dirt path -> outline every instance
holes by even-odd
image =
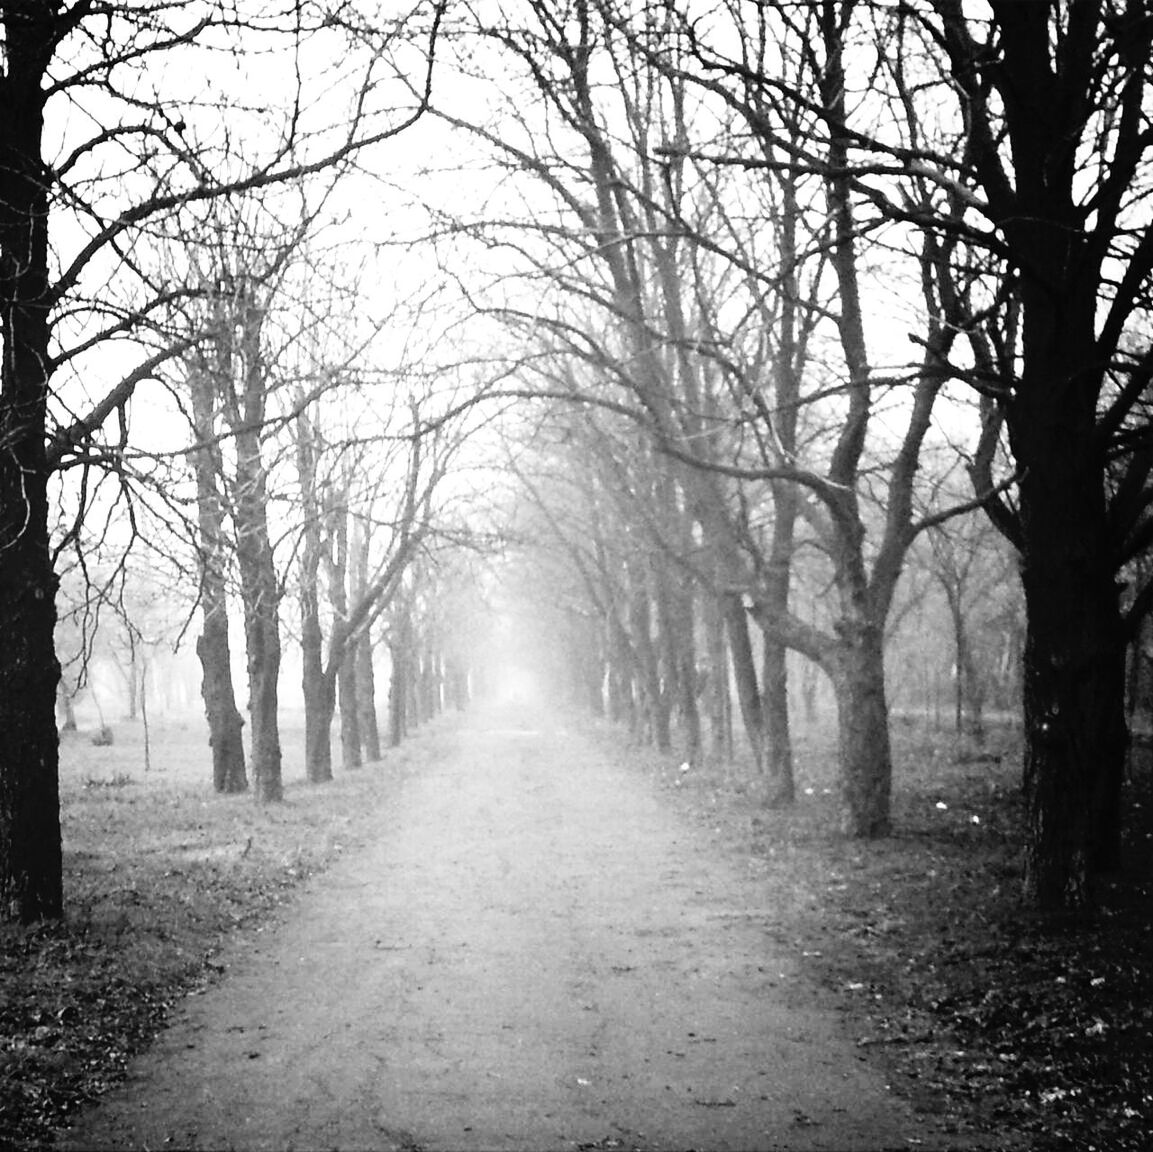
[[[72,1148],[392,1149],[867,1149],[952,1147],[887,1090],[829,1013],[805,1006],[796,960],[766,938],[764,894],[697,829],[687,826],[648,783],[560,727],[490,713],[476,717],[454,739],[451,754],[403,787],[376,843],[321,876],[277,927],[236,946],[221,984],[188,1000],[172,1026],[137,1064],[127,1085],[91,1112],[63,1142]]]

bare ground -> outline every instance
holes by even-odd
[[[374,841],[318,877],[278,923],[244,935],[223,954],[226,978],[184,1002],[157,1043],[134,1063],[127,1081],[60,1137],[64,1148],[411,1149],[947,1149],[973,1146],[898,1098],[802,975],[805,960],[771,929],[790,893],[775,890],[773,868],[730,851],[700,823],[687,823],[648,778],[549,717],[490,712],[477,715],[456,733],[449,754],[399,788]]]

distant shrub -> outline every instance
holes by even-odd
[[[111,746],[114,742],[114,733],[110,726],[106,725],[102,725],[100,729],[92,735],[91,740],[92,745],[97,746]]]

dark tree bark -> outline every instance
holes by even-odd
[[[261,439],[264,431],[267,387],[261,342],[264,313],[254,286],[241,276],[232,300],[224,302],[235,310],[229,320],[239,334],[238,379],[229,379],[233,394],[224,408],[234,436],[236,453],[233,517],[236,531],[236,550],[245,623],[251,730],[251,764],[255,798],[260,802],[278,802],[283,798],[281,745],[279,733],[278,690],[281,655],[279,627],[280,588],[268,528],[267,474],[262,457]]]
[[[206,608],[202,632],[195,645],[202,670],[201,692],[209,728],[209,742],[212,750],[214,790],[219,793],[232,794],[244,792],[248,787],[242,735],[243,719],[236,705],[232,678],[227,619],[217,614],[209,615]]]
[[[1131,453],[1118,438],[1133,420],[1142,433],[1128,442],[1145,444],[1149,428],[1133,407],[1148,391],[1151,357],[1145,319],[1153,260],[1153,236],[1144,222],[1136,233],[1129,199],[1149,160],[1150,141],[1143,109],[1153,26],[1134,9],[1085,0],[1059,6],[993,2],[991,25],[970,22],[959,0],[937,0],[949,70],[962,98],[969,145],[989,218],[1011,268],[1020,309],[1020,343],[989,362],[999,371],[997,402],[1020,478],[1017,508],[990,498],[986,508],[1020,551],[1027,620],[1024,677],[1026,756],[1024,781],[1030,828],[1026,853],[1026,886],[1040,907],[1073,910],[1091,902],[1093,871],[1116,864],[1120,846],[1120,795],[1127,741],[1124,711],[1124,652],[1128,635],[1120,604],[1118,569],[1149,537],[1142,527],[1153,460],[1144,448]],[[1085,148],[1100,160],[1091,174],[1078,167]],[[973,471],[977,486],[988,486],[988,462]]]
[[[204,702],[213,762],[213,786],[218,793],[239,793],[248,789],[242,733],[243,719],[236,704],[232,674],[226,584],[227,555],[224,532],[224,513],[219,484],[223,466],[216,426],[216,374],[210,365],[193,361],[189,364],[188,379],[197,446],[189,453],[196,480],[199,530],[202,632],[195,646],[202,670],[201,694]]]
[[[880,627],[864,623],[851,631],[843,625],[833,680],[838,709],[838,743],[841,766],[841,827],[846,835],[856,838],[875,838],[887,836],[891,830],[890,810],[892,773],[889,722],[883,667],[883,635]]]
[[[768,791],[766,802],[771,807],[787,806],[795,801],[795,790],[788,687],[787,650],[785,645],[775,640],[765,640],[762,657],[762,689],[766,760],[765,769]]]
[[[63,893],[55,700],[60,671],[54,648],[56,578],[50,559],[47,490],[49,470],[45,442],[50,348],[48,260],[48,180],[41,160],[45,69],[55,47],[57,19],[53,5],[4,6],[4,69],[0,76],[0,332],[2,336],[0,379],[0,611],[4,639],[0,646],[0,725],[6,750],[0,761],[0,919],[27,922],[63,915]]]
[[[256,797],[260,802],[277,802],[283,798],[281,751],[278,720],[278,686],[281,657],[279,626],[279,586],[268,535],[265,480],[256,446],[242,442],[256,437],[237,435],[237,448],[243,459],[238,466],[237,507],[241,524],[237,552],[244,609],[251,725],[251,761]]]

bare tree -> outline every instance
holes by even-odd
[[[19,2],[2,4],[3,70],[0,80],[0,294],[3,354],[0,410],[0,623],[7,638],[0,661],[0,718],[12,744],[0,773],[0,916],[28,921],[62,914],[57,742],[54,707],[59,671],[53,648],[55,589],[48,535],[50,472],[84,454],[108,417],[123,410],[136,385],[181,348],[177,340],[149,356],[78,416],[67,414],[50,438],[49,407],[66,369],[75,368],[105,340],[157,327],[170,292],[141,277],[133,237],[183,207],[306,175],[394,134],[419,116],[422,104],[399,111],[378,83],[381,61],[393,60],[389,42],[408,28],[348,29],[355,39],[341,61],[350,98],[334,123],[300,115],[308,101],[288,99],[278,124],[270,101],[265,125],[251,127],[266,151],[245,165],[219,146],[220,108],[197,107],[198,97],[144,99],[150,62],[160,66],[168,53],[219,37],[270,35],[301,47],[316,30],[340,25],[322,6],[287,14],[281,28],[257,20],[247,6],[207,4],[193,12],[163,3],[99,6],[80,0],[69,6]],[[61,323],[89,278],[106,284],[121,277],[139,285],[141,297],[131,314],[109,315],[94,290],[85,325],[76,313]],[[90,134],[77,137],[84,116],[71,116],[63,145],[50,154],[45,114],[68,102],[92,115]],[[69,212],[78,225],[74,251],[61,257],[49,243],[49,224]],[[439,20],[439,5],[415,16],[427,43]],[[120,87],[130,75],[144,84]]]

